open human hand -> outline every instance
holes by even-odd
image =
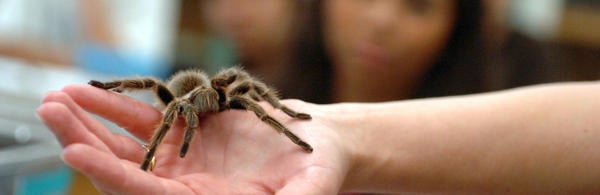
[[[65,162],[88,177],[100,191],[109,194],[336,194],[341,187],[349,167],[350,157],[337,133],[328,127],[327,115],[314,105],[295,100],[283,101],[289,107],[311,114],[314,119],[307,121],[294,119],[264,103],[260,104],[270,114],[312,145],[314,149],[314,153],[306,153],[260,120],[249,111],[229,111],[203,116],[186,158],[180,158],[178,154],[182,141],[184,124],[179,120],[168,133],[157,152],[155,169],[151,172],[145,172],[138,168],[146,151],[140,144],[130,137],[113,133],[86,112],[94,113],[114,122],[141,140],[149,140],[162,116],[161,112],[150,105],[126,96],[85,85],[72,85],[66,87],[61,91],[48,93],[37,113],[64,146],[63,157]]]

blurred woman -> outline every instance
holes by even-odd
[[[472,67],[466,68],[456,66],[458,60],[462,60],[463,66],[478,63],[476,57],[468,56],[461,56],[461,50],[471,50],[478,42],[478,3],[459,1],[414,0],[394,1],[388,0],[366,1],[351,1],[329,0],[322,3],[323,8],[322,27],[324,45],[332,61],[333,78],[332,83],[332,101],[381,101],[410,98],[416,95],[424,81],[431,81],[427,76],[437,73],[431,71],[442,71],[449,74],[453,71],[462,74],[477,70]],[[476,82],[477,77],[470,74],[461,77]],[[444,83],[449,83],[452,78],[448,78]],[[444,70],[437,70],[443,67],[449,67]],[[469,59],[456,59],[460,57]],[[464,10],[470,10],[467,14]]]
[[[501,45],[511,50],[499,49],[491,50],[484,38],[482,20],[485,2],[465,0],[442,1],[438,0],[335,0],[279,1],[265,0],[251,6],[232,0],[211,0],[207,12],[214,26],[219,26],[236,43],[244,65],[253,73],[257,74],[280,89],[285,98],[297,98],[318,103],[349,101],[369,102],[475,93],[559,80],[563,80],[559,67],[546,61],[538,46],[519,36],[517,40],[506,38],[511,44]]]
[[[510,31],[503,34],[504,38],[492,37],[497,40],[504,40],[499,43],[488,41],[495,33],[489,33],[488,25],[483,24],[484,11],[489,11],[493,5],[487,1],[456,0],[448,1],[428,0],[424,1],[412,0],[374,0],[370,1],[352,0],[348,1],[332,0],[310,1],[306,7],[311,15],[305,22],[296,58],[300,66],[308,70],[325,72],[305,80],[322,89],[306,93],[307,99],[317,102],[362,101],[382,101],[475,93],[540,83],[569,80],[581,80],[585,78],[571,76],[572,69],[566,67],[569,65],[559,63],[560,54],[555,45],[542,44],[526,37]]]
[[[242,63],[252,72],[261,76],[269,83],[274,83],[277,88],[281,89],[285,97],[298,98],[313,102],[348,101],[379,101],[483,91],[481,63],[482,54],[480,36],[480,3],[476,1],[393,1],[387,0],[365,1],[356,0],[344,1],[337,0],[321,1],[277,1],[265,0],[253,6],[248,6],[235,0],[212,0],[205,3],[207,16],[213,28],[233,39],[238,48]]]
[[[482,29],[481,24],[482,6],[480,1],[459,0],[451,1],[430,0],[426,1],[410,0],[395,1],[387,0],[362,1],[358,0],[343,1],[336,0],[314,1],[311,8],[315,13],[307,23],[313,26],[306,29],[315,29],[312,33],[316,35],[316,42],[320,42],[322,49],[311,52],[300,51],[299,59],[309,59],[325,56],[330,60],[319,66],[321,70],[330,71],[331,78],[314,84],[329,85],[331,89],[330,94],[320,97],[327,101],[385,101],[411,98],[466,94],[512,87],[524,83],[507,80],[504,78],[521,79],[509,77],[503,67],[489,63],[482,39]],[[537,70],[542,66],[533,65],[529,67],[518,67],[510,72]],[[545,81],[546,75],[526,75],[537,78],[526,84]]]

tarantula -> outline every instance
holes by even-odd
[[[198,125],[200,116],[206,113],[219,112],[230,109],[240,109],[252,111],[259,118],[278,132],[283,134],[296,144],[309,153],[313,151],[312,147],[289,130],[285,126],[269,115],[255,101],[264,100],[276,108],[281,110],[291,117],[302,119],[312,119],[309,114],[297,112],[280,103],[279,99],[274,90],[270,89],[267,85],[251,76],[239,67],[234,67],[219,72],[210,79],[204,72],[197,70],[182,71],[175,74],[166,84],[157,79],[151,78],[126,79],[109,82],[102,82],[91,80],[89,84],[96,87],[120,93],[129,90],[152,89],[156,94],[160,102],[166,106],[161,123],[155,131],[150,144],[147,148],[147,152],[140,168],[145,171],[152,169],[157,148],[174,122],[179,116],[186,120],[185,134],[179,155],[182,159],[186,154],[195,129]]]

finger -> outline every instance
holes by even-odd
[[[76,170],[82,173],[92,181],[100,191],[107,192],[111,194],[192,194],[191,189],[182,183],[177,181],[158,177],[141,170],[135,165],[122,161],[118,158],[114,156],[90,146],[83,144],[72,144],[63,150],[63,158],[66,163]]]
[[[51,130],[55,135],[61,144],[65,147],[74,143],[85,143],[105,151],[111,151],[108,147],[96,137],[89,132],[86,128],[70,111],[64,104],[52,102],[42,104],[38,109],[37,113],[42,120]]]
[[[162,113],[150,105],[144,102],[122,95],[116,93],[86,85],[70,85],[65,87],[62,91],[68,94],[76,103],[80,105],[86,110],[99,115],[111,121],[124,128],[135,136],[143,140],[149,140],[153,133],[155,127],[160,121],[162,117]]]
[[[134,162],[142,162],[144,149],[136,141],[128,137],[116,134],[112,132],[101,123],[90,115],[79,106],[64,92],[48,92],[42,102],[45,103],[53,102],[60,103],[67,107],[74,116],[81,121],[84,126],[95,136],[106,145],[108,146],[113,153],[122,158],[125,158]]]

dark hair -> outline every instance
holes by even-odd
[[[298,85],[298,98],[315,103],[329,103],[331,98],[332,67],[330,59],[325,51],[322,28],[322,20],[323,16],[321,0],[299,0],[297,6],[299,10],[298,23],[298,30],[295,39],[294,47],[295,54],[292,60],[297,68],[294,72],[298,73],[298,81],[302,81]]]
[[[433,67],[423,78],[422,82],[415,95],[416,98],[425,97],[455,95],[473,93],[487,91],[487,85],[484,76],[485,68],[483,63],[485,54],[483,45],[481,24],[482,12],[481,1],[477,0],[457,0],[456,20],[449,40],[444,50]]]
[[[426,74],[414,97],[425,97],[460,94],[484,91],[483,72],[481,64],[483,56],[480,21],[481,17],[481,2],[477,0],[457,0],[457,18],[450,37],[446,47],[433,68]],[[300,98],[310,102],[326,103],[331,101],[331,82],[332,77],[331,62],[324,48],[322,26],[323,11],[322,0],[305,0],[298,3],[301,9],[309,12],[302,15],[296,46],[296,57],[294,61],[298,63],[298,73],[302,74],[299,79],[309,86]]]

